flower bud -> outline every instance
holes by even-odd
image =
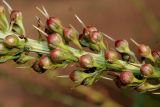
[[[139,44],[138,50],[139,54],[144,57],[148,56],[151,52],[151,49],[149,48],[150,47],[142,44],[140,46]]]
[[[87,27],[83,29],[83,34],[84,36],[88,36],[90,34],[95,31],[97,31],[96,27],[91,26],[87,26]]]
[[[119,78],[120,77],[114,79],[115,84],[118,88],[122,88],[126,86],[126,85],[121,82]]]
[[[65,29],[64,27],[63,34],[64,38],[67,42],[71,41],[77,46],[81,49],[81,46],[79,42],[77,37],[78,33],[77,32],[74,28],[70,27],[66,27]]]
[[[115,47],[118,52],[123,53],[130,53],[129,45],[127,41],[128,40],[123,40],[125,39],[121,40],[116,40],[115,43]]]
[[[71,72],[69,76],[70,79],[75,82],[75,81],[79,81],[79,82],[83,80],[83,74],[82,76],[83,72],[82,71],[76,70],[72,72]]]
[[[76,30],[71,27],[65,27],[63,31],[64,38],[69,41],[77,37],[77,33]]]
[[[13,10],[10,15],[11,21],[14,21],[18,18],[22,18],[22,13],[21,12],[17,10]]]
[[[152,52],[151,52],[153,57],[156,59],[159,59],[160,57],[160,56],[157,50],[152,50]]]
[[[64,56],[62,54],[61,50],[56,48],[54,49],[50,52],[50,57],[52,61],[57,62],[62,61]]]
[[[46,70],[51,68],[52,64],[52,63],[49,57],[45,56],[42,56],[39,60],[39,62],[38,63],[41,68],[46,69]]]
[[[133,83],[134,78],[135,78],[132,72],[128,71],[124,71],[122,72],[121,72],[119,77],[121,82],[124,84],[128,84]]]
[[[60,45],[64,43],[63,42],[62,39],[60,35],[56,33],[51,33],[53,34],[48,35],[47,40],[49,45],[53,45],[55,47]]]
[[[42,69],[44,68],[40,67],[38,61],[34,62],[34,64],[32,65],[32,69],[37,72],[39,73],[43,73],[47,70],[46,69]]]
[[[113,51],[106,51],[104,55],[105,55],[105,59],[108,61],[114,61],[119,59],[117,52]]]
[[[92,41],[90,42],[95,43],[99,42],[103,40],[103,36],[102,33],[95,31],[93,31],[93,32],[89,34],[89,39],[88,37],[89,41]]]
[[[86,84],[89,82],[84,80],[86,80],[86,78],[87,78],[91,75],[79,70],[74,70],[76,71],[71,72],[69,76],[69,77],[73,82],[83,85],[88,85],[90,84]],[[82,83],[85,82],[86,82],[86,83]]]
[[[87,54],[84,54],[86,55],[82,55],[79,59],[79,62],[82,67],[87,68],[92,68],[94,63],[94,61],[91,55]]]
[[[23,20],[22,13],[21,12],[17,10],[13,10],[10,15],[10,18],[13,23],[12,30],[13,31],[20,35],[25,35],[25,30],[23,24]]]
[[[148,45],[147,47],[146,45],[140,44],[138,47],[138,52],[141,56],[149,59],[154,62],[155,62],[155,60],[153,56],[152,55],[151,50]]]
[[[59,19],[55,17],[49,17],[46,22],[47,26],[52,30],[57,33],[62,34],[63,30],[61,23]]]
[[[19,38],[15,35],[9,35],[5,37],[3,43],[4,43],[6,47],[11,48],[17,47],[19,43]]]
[[[143,64],[140,68],[140,70],[141,74],[148,77],[152,75],[153,75],[154,71],[154,70],[151,64]]]

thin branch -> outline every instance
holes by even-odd
[[[75,17],[80,23],[85,29],[86,27],[86,26],[82,20],[81,20],[77,14],[74,15]]]
[[[49,16],[49,15],[45,7],[43,5],[42,8],[45,13],[48,18]]]
[[[36,5],[36,9],[43,15],[47,18],[48,18],[47,14],[38,7]]]
[[[12,10],[13,10],[11,6],[10,7],[9,3],[4,0],[2,1],[7,7],[10,14]]]
[[[132,38],[130,40],[137,46],[141,45]]]
[[[48,34],[44,32],[44,31],[37,27],[38,26],[33,25],[33,27],[42,33],[43,35],[48,36]]]
[[[113,79],[111,78],[106,77],[102,76],[100,76],[101,78],[106,80],[113,81]]]
[[[103,33],[104,36],[110,40],[114,42],[115,42],[115,39],[110,36],[106,35],[108,34]]]

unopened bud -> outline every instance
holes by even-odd
[[[105,54],[105,59],[108,61],[114,61],[119,59],[118,54],[117,52],[113,51],[106,51]]]
[[[83,29],[83,34],[84,36],[88,36],[90,34],[95,31],[97,31],[96,27],[91,26],[87,26],[87,27]]]
[[[51,33],[53,34],[49,34],[47,38],[48,44],[51,45],[55,47],[63,44],[63,43],[62,39],[60,35],[56,33]]]
[[[91,82],[92,81],[89,77],[92,75],[90,73],[86,73],[82,71],[78,70],[74,70],[76,71],[71,72],[69,76],[70,79],[74,82],[79,84],[80,85],[91,85],[90,81]]]
[[[151,52],[153,57],[156,59],[160,59],[160,56],[157,50],[152,50],[152,52]]]
[[[127,41],[128,40],[116,40],[115,43],[115,47],[118,52],[123,53],[130,53],[129,45]]]
[[[152,57],[151,49],[149,48],[150,47],[143,44],[140,44],[138,47],[138,52],[141,56],[149,59],[154,62],[155,60],[153,56]]]
[[[6,47],[11,48],[17,47],[19,43],[19,38],[15,35],[9,35],[5,37],[3,43],[4,43]]]
[[[124,71],[122,72],[121,72],[119,77],[121,82],[124,84],[128,84],[132,83],[135,77],[134,76],[132,72],[128,71]]]
[[[52,61],[56,62],[60,62],[65,59],[62,57],[64,57],[61,50],[56,48],[54,49],[50,52],[50,57]]]
[[[86,55],[82,55],[79,59],[79,62],[82,67],[87,68],[92,68],[94,63],[94,61],[92,56],[88,54],[84,54]]]
[[[46,70],[51,68],[52,64],[52,63],[49,57],[45,56],[42,56],[39,60],[39,62],[38,63],[41,68],[46,69]]]
[[[36,62],[33,62],[35,63],[31,66],[33,70],[39,73],[43,73],[47,70],[46,69],[42,69],[44,68],[40,67],[38,61],[37,60]]]
[[[21,12],[17,10],[13,10],[10,15],[11,20],[14,21],[20,18],[22,18],[22,13]]]
[[[90,34],[88,39],[90,39],[88,40],[94,43],[97,43],[103,40],[103,36],[101,32],[93,31],[95,32],[93,32]]]
[[[59,19],[55,17],[49,17],[46,22],[47,26],[52,30],[57,33],[58,33],[62,34],[63,30],[61,23]]]
[[[147,77],[152,76],[154,72],[154,70],[151,64],[143,64],[140,68],[140,70],[141,74]]]
[[[77,32],[74,28],[70,27],[66,27],[65,29],[64,27],[63,34],[64,38],[67,42],[71,41],[77,46],[81,49],[81,46],[79,42],[77,37],[78,33]]]

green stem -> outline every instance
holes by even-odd
[[[83,51],[81,51],[78,49],[73,48],[69,46],[65,45],[69,51],[73,53],[73,56],[78,57],[82,56],[80,55],[88,54],[92,55],[93,58],[96,64],[100,65],[101,67],[105,66],[107,70],[119,71],[120,72],[123,70],[129,70],[133,72],[135,74],[136,74],[140,75],[140,71],[139,71],[141,64],[137,63],[132,63],[132,64],[121,60],[115,61],[117,62],[110,63],[106,61],[103,54],[97,54],[89,52]],[[24,47],[28,48],[29,49],[25,51],[28,52],[34,52],[44,54],[49,54],[50,50],[48,46],[48,43],[45,41],[41,41],[41,42],[37,40],[30,39],[29,38],[27,42],[26,40]],[[160,76],[160,69],[157,69],[156,67],[155,71],[158,75],[151,77],[154,78],[159,78]],[[0,35],[0,39],[4,39],[5,38],[4,34],[2,35]],[[107,68],[106,66],[107,64]],[[135,65],[137,66],[134,66]]]

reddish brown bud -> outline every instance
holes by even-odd
[[[56,33],[53,33],[49,35],[48,36],[47,38],[48,44],[52,44],[56,46],[62,43],[62,39],[60,35]]]
[[[93,59],[91,55],[87,54],[84,54],[86,55],[82,55],[79,59],[79,62],[82,67],[87,68],[92,68],[93,66]]]
[[[72,72],[71,72],[69,76],[70,79],[75,82],[76,81],[81,81],[82,79],[81,74],[83,73],[80,71],[76,70]]]
[[[61,50],[56,48],[54,49],[50,52],[50,56],[52,60],[53,61],[58,62],[56,61],[61,61],[63,59],[62,56],[62,52],[60,51]]]
[[[88,38],[91,42],[96,43],[101,41],[103,37],[101,32],[93,31],[94,32],[90,33],[89,38]]]
[[[87,26],[87,27],[83,29],[83,35],[87,36],[88,35],[95,31],[97,31],[96,27],[91,26]]]
[[[152,55],[155,59],[159,59],[160,57],[160,56],[157,50],[152,50]]]
[[[22,17],[22,13],[21,12],[17,10],[13,10],[10,15],[11,20],[14,20],[18,17]]]
[[[115,47],[117,51],[121,53],[125,53],[130,54],[130,51],[129,46],[127,40],[116,40],[115,43]]]
[[[120,77],[119,77],[121,82],[124,84],[128,84],[132,83],[135,77],[134,76],[132,72],[128,71],[124,71],[120,73]]]
[[[39,62],[38,63],[41,68],[46,69],[50,69],[52,64],[52,63],[49,57],[45,56],[42,56],[39,60]]]
[[[114,61],[119,59],[118,54],[117,52],[113,51],[106,51],[105,54],[105,59],[108,61]]]
[[[116,40],[115,43],[115,47],[117,48],[121,47],[128,46],[128,42],[125,40]]]
[[[151,64],[144,64],[140,67],[140,71],[142,75],[147,76],[151,76],[154,72],[154,70]]]
[[[140,55],[144,57],[148,56],[151,52],[151,49],[149,48],[150,47],[143,44],[140,44],[138,48],[138,51]]]
[[[118,88],[122,88],[126,86],[126,85],[121,82],[119,78],[120,77],[114,79],[115,84]]]
[[[65,29],[64,27],[63,34],[65,39],[67,40],[71,40],[76,38],[77,34],[76,30],[71,27],[66,27]]]
[[[46,22],[47,26],[53,26],[58,24],[59,25],[60,24],[60,20],[56,17],[49,17]]]
[[[47,29],[53,32],[60,33],[58,34],[63,34],[63,28],[59,19],[55,17],[49,17],[46,22],[47,26]]]
[[[91,75],[92,74],[83,73],[85,72],[78,70],[74,70],[76,71],[71,72],[69,76],[69,77],[73,82],[83,85],[91,85],[87,82],[89,81],[84,81],[85,79]],[[83,84],[83,82],[84,82],[84,83]]]
[[[19,42],[19,38],[17,36],[13,35],[9,35],[5,37],[3,43],[4,43],[6,47],[11,48],[16,47],[17,46]]]

